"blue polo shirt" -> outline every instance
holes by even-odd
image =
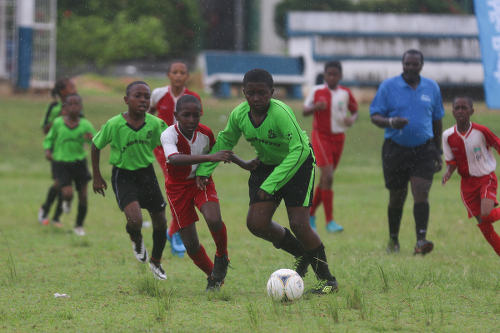
[[[411,147],[419,146],[434,137],[433,132],[433,122],[443,118],[444,112],[441,95],[439,87],[435,81],[421,76],[417,89],[414,89],[404,81],[402,75],[390,78],[382,82],[370,107],[370,115],[379,114],[385,117],[400,117],[407,118],[409,122],[403,129],[398,130],[389,127],[385,129],[385,139],[390,139],[402,146]]]

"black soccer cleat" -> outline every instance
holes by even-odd
[[[415,246],[414,251],[414,255],[415,255],[419,254],[424,255],[431,252],[433,249],[433,244],[432,242],[425,239],[421,240],[418,240]]]
[[[227,273],[227,269],[230,261],[227,255],[227,254],[220,257],[216,255],[215,254],[214,262],[214,266],[210,277],[213,281],[214,279],[214,283],[219,285],[219,288],[223,283]]]
[[[338,291],[338,284],[335,278],[332,279],[334,280],[318,280],[317,284],[311,289],[310,288],[309,293],[317,294],[321,295],[330,294],[334,293]]]
[[[305,255],[301,255],[303,256],[299,256],[295,257],[294,270],[303,278],[304,278],[307,272],[309,264],[310,264],[308,259],[307,259]]]
[[[222,285],[223,285],[224,281],[220,282],[215,280],[210,276],[208,276],[207,279],[207,284],[206,291],[215,291],[219,290]]]
[[[386,249],[387,253],[399,253],[400,251],[400,246],[398,241],[395,241],[391,239],[392,240],[389,240],[388,244]]]

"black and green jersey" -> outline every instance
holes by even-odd
[[[61,114],[62,108],[62,103],[58,102],[54,102],[49,105],[49,106],[46,113],[44,118],[42,121],[41,126],[42,128],[49,124],[52,124],[57,117]]]
[[[96,131],[90,122],[86,119],[80,119],[79,124],[73,128],[68,127],[65,123],[63,117],[59,117],[54,120],[51,128],[43,142],[43,148],[52,150],[53,160],[55,161],[68,162],[73,162],[81,160],[85,158],[86,154],[84,147],[85,138],[86,134],[95,135]],[[88,140],[89,144],[92,141]]]
[[[312,151],[309,144],[309,140],[306,134],[300,127],[291,108],[282,102],[271,98],[266,118],[258,127],[254,125],[250,117],[250,108],[247,102],[243,102],[231,112],[226,128],[218,134],[216,142],[211,151],[213,153],[222,150],[231,150],[236,144],[242,134],[249,143],[253,146],[260,161],[265,164],[276,166],[274,170],[262,184],[260,188],[268,193],[273,194],[286,184],[294,175]],[[210,176],[218,163],[211,162],[201,164],[195,173],[199,176]]]
[[[167,127],[164,121],[159,118],[147,113],[145,115],[145,123],[139,129],[135,129],[130,126],[122,114],[120,114],[108,120],[94,138],[93,143],[99,149],[101,149],[110,143],[111,151],[109,163],[122,169],[131,170],[135,170],[147,167],[155,160],[152,150],[161,144],[160,138],[161,134]]]

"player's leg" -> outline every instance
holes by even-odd
[[[490,214],[495,204],[495,201],[489,198],[482,198],[481,201],[481,215],[475,218],[478,220],[478,227],[482,233],[484,237],[493,248],[500,257],[500,236],[496,232],[491,222],[488,222],[482,219],[487,218]]]
[[[321,193],[325,215],[327,232],[333,232],[331,233],[343,231],[343,227],[335,222],[333,215],[333,202],[334,196],[333,185],[334,165],[330,164],[322,167],[320,167],[320,174],[319,189]]]
[[[85,232],[83,228],[85,218],[87,214],[88,208],[88,182],[86,181],[81,184],[77,185],[78,197],[78,208],[75,226],[73,230],[76,235],[80,236],[84,236]]]
[[[311,134],[311,143],[316,159],[316,164],[320,169],[324,166],[331,164],[331,154],[326,150],[327,146],[325,146],[323,140],[321,140],[320,135],[317,131],[313,130]],[[310,209],[310,219],[309,217],[310,224],[313,229],[316,229],[316,218],[315,213],[320,204],[324,201],[322,195],[323,189],[321,186],[321,180],[316,188],[314,192],[312,203]]]
[[[205,249],[203,245],[199,241],[196,229],[196,225],[194,222],[177,231],[182,239],[186,248],[186,252],[196,266],[206,274],[207,278],[210,283],[210,276],[213,270],[214,265],[211,260],[207,254]]]
[[[58,184],[56,175],[56,171],[54,167],[54,163],[55,162],[51,161],[51,173],[54,183],[50,186],[46,196],[46,200],[41,206],[39,210],[38,217],[39,222],[44,225],[48,225],[49,223],[48,215],[51,207],[53,203],[58,196],[60,192],[59,184]]]

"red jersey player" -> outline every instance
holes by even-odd
[[[151,95],[150,108],[149,112],[156,115],[164,121],[169,127],[175,123],[174,113],[177,101],[182,95],[192,95],[201,101],[200,96],[195,92],[188,90],[185,85],[189,77],[188,67],[185,63],[179,60],[174,60],[169,65],[167,69],[167,76],[171,84],[164,87],[154,89]],[[178,234],[174,233],[169,233],[169,238],[172,248],[172,253],[181,257],[184,256],[185,248]],[[154,151],[155,156],[162,169],[165,179],[165,186],[167,183],[167,178],[168,174],[165,157],[162,147],[158,146]]]
[[[342,77],[342,67],[339,61],[330,61],[325,64],[324,73],[325,84],[316,86],[306,99],[304,105],[304,116],[314,115],[311,141],[320,171],[320,177],[319,184],[314,192],[313,201],[310,211],[310,222],[312,227],[316,228],[315,217],[316,208],[323,202],[328,232],[340,232],[344,228],[335,222],[333,216],[333,174],[339,162],[343,149],[345,137],[344,131],[355,122],[358,116],[357,111],[358,107],[357,102],[349,89],[338,84]]]
[[[500,257],[500,238],[493,228],[492,223],[500,219],[500,208],[493,208],[499,204],[496,198],[497,190],[497,178],[494,171],[496,167],[496,161],[490,151],[491,146],[500,153],[500,139],[496,136],[485,126],[470,122],[470,117],[474,112],[472,100],[468,97],[456,97],[453,102],[453,115],[456,120],[456,125],[444,131],[442,138],[443,142],[443,148],[447,169],[442,179],[443,186],[448,180],[456,169],[461,177],[461,196],[464,204],[467,209],[469,218],[474,216],[478,222],[478,226],[486,239]]]
[[[188,254],[193,261],[207,276],[207,290],[218,289],[223,284],[229,262],[227,248],[227,234],[225,225],[221,217],[220,208],[214,183],[210,177],[205,189],[199,189],[196,184],[195,173],[199,163],[205,162],[232,161],[247,169],[251,168],[256,162],[252,161],[248,162],[242,161],[235,157],[231,151],[225,150],[212,154],[208,154],[215,142],[213,132],[206,126],[199,123],[201,112],[201,104],[197,98],[193,96],[187,95],[180,98],[177,104],[175,115],[177,123],[167,128],[161,135],[161,140],[167,163],[166,191],[168,200],[173,216],[173,221],[169,231],[170,235],[179,232]],[[199,242],[195,225],[198,218],[195,207],[201,212],[205,219],[216,245],[216,251],[214,263],[208,257],[203,246]]]

